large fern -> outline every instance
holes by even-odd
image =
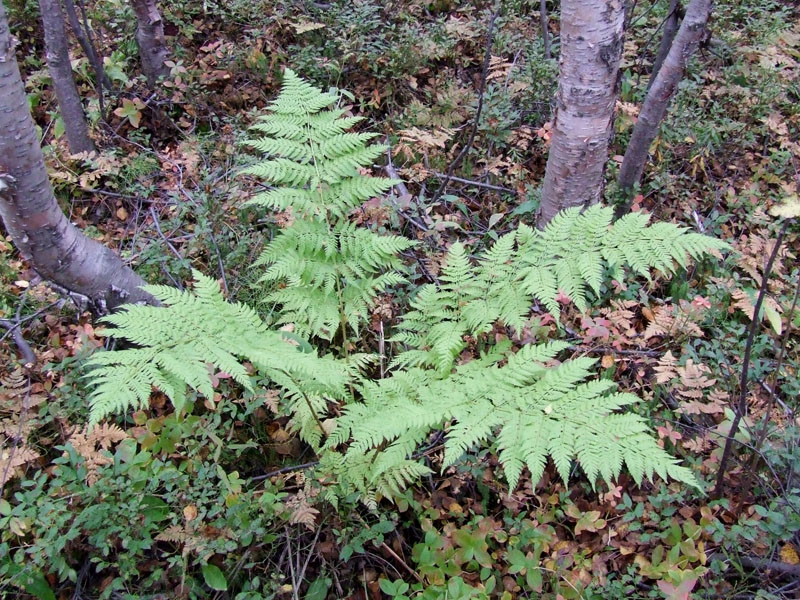
[[[344,116],[345,110],[330,107],[338,101],[338,96],[321,92],[287,69],[280,95],[270,106],[270,113],[252,128],[263,136],[249,141],[248,145],[268,158],[242,171],[266,180],[273,186],[248,202],[276,210],[291,210],[296,220],[266,247],[257,264],[269,266],[260,281],[269,285],[265,300],[282,306],[281,322],[295,324],[297,331],[329,339],[347,324],[356,331],[367,318],[369,307],[378,293],[405,280],[400,274],[402,266],[396,255],[411,246],[413,242],[398,236],[380,236],[367,229],[353,227],[347,220],[348,213],[371,197],[385,193],[396,181],[389,179],[366,176],[360,172],[385,151],[385,145],[366,145],[375,134],[346,132],[361,119]]]
[[[496,450],[512,490],[526,467],[536,482],[550,459],[566,482],[576,459],[591,482],[614,479],[625,465],[638,483],[656,474],[695,484],[692,474],[656,444],[641,416],[620,410],[638,401],[634,395],[615,392],[613,382],[592,378],[594,361],[587,358],[559,361],[567,346],[560,341],[514,348],[485,335],[499,323],[521,330],[536,300],[559,318],[559,292],[586,309],[590,290],[599,296],[608,277],[623,278],[625,269],[647,277],[653,268],[669,274],[689,260],[726,247],[724,243],[663,222],[650,225],[644,214],[632,214],[612,224],[611,208],[597,206],[561,212],[542,232],[522,225],[473,260],[462,244],[452,244],[437,283],[420,287],[392,340],[406,349],[395,358],[390,376],[375,380],[363,375],[369,356],[346,354],[344,360],[318,355],[296,334],[271,330],[250,307],[226,302],[215,281],[196,273],[193,293],[160,286],[147,287],[164,307],[129,306],[107,319],[117,337],[127,340],[133,348],[96,354],[89,362],[92,369],[91,421],[147,403],[153,386],[169,395],[178,410],[185,406],[189,388],[208,397],[214,392],[209,367],[228,372],[244,389],[253,390],[253,379],[243,363],[250,362],[280,393],[295,429],[320,454],[320,468],[336,479],[342,492],[356,491],[369,504],[379,495],[392,496],[431,470],[418,456],[434,431],[445,431],[444,468],[454,464],[465,454],[486,444]],[[248,143],[267,158],[244,171],[268,180],[270,188],[250,201],[273,210],[291,210],[295,221],[268,244],[259,261],[269,301],[278,305],[278,322],[294,323],[298,332],[330,339],[338,332],[357,332],[377,294],[403,282],[400,255],[412,242],[396,236],[381,236],[348,222],[349,212],[368,198],[386,191],[394,182],[361,174],[384,149],[367,145],[372,135],[347,132],[359,120],[334,107],[338,97],[319,91],[288,70],[281,94],[254,129],[262,135]],[[476,338],[485,352],[469,360],[462,350]],[[325,493],[334,501],[333,485]]]
[[[561,212],[541,231],[524,225],[501,238],[472,264],[462,244],[454,244],[448,253],[438,285],[428,284],[422,287],[411,304],[413,310],[405,315],[394,340],[405,344],[409,348],[395,360],[398,365],[432,366],[443,373],[449,372],[465,345],[464,336],[485,333],[497,322],[514,327],[519,332],[530,314],[534,300],[539,300],[557,319],[561,311],[557,299],[559,292],[572,300],[582,310],[587,309],[587,289],[599,294],[608,274],[623,279],[621,270],[626,267],[637,274],[649,276],[651,267],[666,273],[675,272],[675,263],[685,267],[688,258],[694,258],[729,247],[724,242],[668,223],[648,225],[649,215],[634,212],[611,224],[613,208],[595,205],[583,210],[572,208]]]

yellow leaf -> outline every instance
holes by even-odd
[[[198,513],[197,507],[193,503],[184,507],[183,512],[185,518],[187,522],[191,521],[197,517]]]
[[[780,554],[781,561],[787,564],[794,565],[800,564],[800,556],[798,555],[798,551],[794,545],[790,543],[786,543],[781,549],[779,554]]]
[[[316,22],[299,22],[297,23],[293,23],[292,26],[298,34],[299,34],[324,28],[326,27],[324,24]]]

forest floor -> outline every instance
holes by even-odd
[[[800,311],[793,306],[800,273],[797,223],[789,225],[771,272],[763,316],[759,315],[749,368],[748,408],[719,497],[710,494],[719,471],[722,446],[732,424],[755,299],[781,226],[769,208],[797,196],[800,183],[800,13],[790,2],[722,0],[715,5],[709,42],[695,56],[660,131],[633,210],[727,240],[736,250],[678,273],[610,285],[608,306],[586,311],[566,303],[559,320],[575,354],[599,358],[605,377],[645,399],[640,406],[663,446],[694,470],[706,494],[658,479],[638,486],[624,473],[614,486],[593,487],[578,475],[567,488],[550,466],[538,483],[525,476],[511,493],[501,477],[495,451],[441,471],[441,448],[433,446],[426,452],[436,474],[374,510],[344,499],[336,509],[314,496],[313,452],[295,436],[269,394],[250,398],[222,372],[216,397],[198,400],[190,417],[179,419],[165,395],[154,393],[149,407],[89,435],[84,361],[110,341],[91,315],[41,282],[10,242],[0,235],[0,318],[17,328],[0,331],[0,412],[2,491],[0,502],[0,595],[45,598],[424,599],[450,598],[795,598],[800,596],[800,446],[799,406]],[[242,145],[248,127],[277,93],[285,66],[321,87],[343,93],[349,109],[391,146],[374,173],[396,174],[406,182],[401,194],[369,200],[352,216],[358,223],[420,241],[407,256],[411,282],[420,286],[436,276],[448,247],[457,240],[475,252],[536,214],[550,137],[558,60],[544,58],[536,1],[508,0],[496,21],[489,62],[483,71],[490,2],[396,1],[273,2],[161,0],[171,51],[171,75],[154,94],[139,75],[130,9],[125,2],[86,3],[112,86],[102,116],[87,62],[76,47],[75,69],[100,153],[70,156],[46,70],[35,2],[7,1],[23,71],[54,187],[71,222],[130,261],[147,281],[184,288],[195,268],[218,279],[228,297],[262,309],[253,263],[266,242],[293,217],[242,207],[257,185],[237,172],[249,159]],[[644,95],[668,2],[637,3],[628,29],[606,194],[609,205],[622,201],[613,181]],[[385,297],[357,349],[373,353],[406,297]],[[551,317],[532,318],[529,336],[546,338],[558,328]],[[444,175],[476,126],[474,142],[440,195]],[[483,111],[474,124],[480,82],[484,76]],[[558,14],[548,30],[558,51]],[[36,357],[35,365],[22,365],[25,348]]]

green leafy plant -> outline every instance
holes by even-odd
[[[114,335],[136,345],[132,348],[95,354],[88,362],[94,389],[90,399],[90,423],[95,423],[109,414],[146,406],[153,386],[169,396],[177,410],[182,410],[187,400],[187,387],[209,398],[213,397],[213,387],[208,362],[226,373],[248,390],[254,389],[241,359],[248,360],[283,389],[298,428],[307,440],[319,440],[322,426],[320,420],[329,399],[340,400],[344,398],[347,377],[345,365],[329,357],[318,357],[307,344],[301,346],[290,332],[270,331],[253,310],[243,304],[226,302],[216,281],[195,271],[195,292],[182,292],[166,286],[148,286],[147,290],[162,302],[162,308],[126,304],[126,309],[104,319],[114,326]]]
[[[462,244],[454,244],[451,248],[438,285],[430,284],[422,287],[412,305],[413,310],[405,315],[395,340],[416,348],[400,355],[397,363],[432,366],[441,372],[448,372],[465,345],[462,336],[487,333],[497,321],[521,331],[536,299],[557,319],[560,313],[559,293],[573,301],[581,311],[586,311],[588,289],[599,295],[607,273],[619,280],[623,279],[622,268],[626,267],[635,273],[648,277],[652,266],[666,273],[673,273],[675,262],[685,268],[687,256],[698,258],[707,253],[728,247],[724,242],[666,223],[648,224],[649,215],[633,212],[612,224],[613,208],[596,205],[583,210],[574,208],[563,211],[542,231],[521,224],[516,231],[502,237],[472,265]]]
[[[370,197],[384,193],[396,182],[390,179],[365,176],[358,171],[369,165],[387,149],[381,145],[366,145],[376,134],[346,132],[362,118],[344,116],[345,109],[329,108],[339,100],[337,96],[321,92],[287,69],[281,95],[270,106],[271,112],[252,128],[264,136],[246,143],[267,155],[266,159],[243,171],[267,180],[273,188],[252,198],[250,203],[278,210],[290,210],[296,221],[267,246],[257,264],[269,266],[260,281],[273,285],[265,300],[282,305],[280,322],[294,324],[298,332],[330,339],[339,329],[345,338],[348,324],[357,332],[360,323],[367,320],[369,306],[380,291],[405,281],[399,272],[403,265],[396,255],[411,246],[413,242],[398,236],[381,236],[347,222],[347,214]]]
[[[642,416],[618,411],[640,400],[632,394],[615,392],[613,381],[592,378],[594,359],[563,360],[569,344],[559,340],[538,344],[499,342],[487,334],[502,324],[521,332],[537,300],[558,319],[561,300],[570,299],[583,311],[590,304],[590,290],[598,297],[609,275],[622,280],[624,268],[649,278],[652,267],[670,274],[676,265],[727,247],[723,242],[665,223],[648,224],[648,216],[634,213],[612,224],[612,209],[599,206],[563,211],[542,232],[522,225],[473,261],[462,244],[452,245],[438,283],[421,287],[392,341],[405,347],[393,363],[391,376],[376,379],[368,375],[369,355],[347,355],[348,331],[357,334],[377,293],[403,281],[398,253],[412,244],[398,236],[382,236],[354,226],[346,216],[363,201],[390,188],[392,180],[368,177],[359,172],[385,149],[365,144],[373,135],[345,132],[359,120],[334,107],[336,95],[322,93],[287,70],[283,91],[254,129],[265,135],[248,143],[269,156],[244,172],[268,179],[272,187],[250,201],[274,210],[291,210],[294,221],[267,246],[259,263],[266,267],[267,298],[278,305],[278,323],[293,324],[298,333],[330,339],[340,330],[345,357],[318,356],[309,343],[294,333],[272,330],[250,307],[225,302],[216,282],[196,272],[195,293],[154,286],[147,288],[165,307],[136,306],[106,319],[116,327],[113,335],[131,341],[137,347],[95,356],[90,362],[96,389],[91,399],[93,420],[146,403],[152,384],[170,396],[178,409],[187,405],[186,387],[209,397],[214,394],[207,363],[227,373],[243,387],[253,390],[246,360],[281,392],[294,429],[319,452],[320,468],[336,485],[327,485],[322,495],[332,501],[355,492],[369,505],[379,496],[393,496],[431,470],[420,460],[421,448],[434,431],[446,432],[443,468],[454,464],[475,447],[488,445],[497,451],[511,490],[527,466],[534,482],[541,477],[549,457],[566,483],[576,459],[593,485],[597,477],[609,482],[626,466],[637,483],[656,474],[697,486],[692,473],[655,443]]]

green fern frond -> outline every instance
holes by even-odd
[[[438,287],[431,284],[423,286],[411,304],[413,310],[405,316],[394,339],[409,344],[408,333],[416,336],[408,351],[414,351],[413,355],[405,358],[402,353],[395,360],[395,365],[422,364],[434,366],[444,374],[451,369],[465,344],[456,343],[466,335],[473,336],[488,332],[498,322],[521,331],[536,299],[558,319],[560,313],[559,294],[572,300],[582,312],[589,307],[588,291],[600,294],[608,272],[627,267],[636,273],[649,277],[652,267],[669,274],[675,271],[675,263],[685,266],[689,257],[694,259],[728,248],[724,242],[668,223],[648,224],[649,217],[642,213],[633,213],[612,224],[613,208],[594,205],[583,210],[576,208],[561,211],[542,232],[521,224],[516,232],[502,237],[472,264],[462,244],[453,244],[446,258]],[[421,353],[427,353],[427,358],[421,359]]]
[[[513,354],[487,356],[458,367],[444,380],[428,370],[415,370],[398,373],[395,377],[367,384],[362,389],[363,403],[348,404],[338,423],[337,443],[351,440],[344,464],[356,463],[366,454],[393,443],[412,432],[414,437],[421,439],[450,422],[445,439],[444,467],[454,464],[467,452],[496,438],[499,458],[512,490],[525,467],[529,468],[534,482],[541,476],[549,455],[563,480],[568,481],[573,461],[577,460],[591,482],[600,479],[610,483],[626,464],[635,478],[659,476],[676,478],[692,485],[697,485],[691,472],[677,465],[677,460],[663,451],[649,434],[646,422],[637,414],[616,411],[639,400],[633,394],[613,393],[614,383],[607,380],[589,380],[595,360],[584,358],[564,361],[556,366],[548,365],[567,346],[562,342],[525,346]],[[412,452],[406,445],[399,460],[411,460]],[[636,441],[622,443],[620,439]]]
[[[90,398],[90,422],[95,423],[110,414],[147,406],[152,388],[159,389],[171,398],[178,411],[186,403],[186,386],[210,398],[214,390],[208,365],[225,372],[246,389],[253,390],[250,377],[241,362],[248,360],[269,375],[288,373],[317,395],[334,398],[343,396],[348,378],[339,363],[300,351],[282,333],[270,331],[253,310],[244,305],[226,302],[216,281],[195,271],[195,290],[182,292],[163,286],[148,286],[146,290],[162,302],[162,307],[127,305],[119,312],[104,318],[113,328],[113,335],[139,347],[113,352],[97,352],[87,363],[93,388]]]
[[[376,135],[372,133],[355,133],[346,131],[358,121],[346,116],[342,110],[330,108],[338,100],[335,96],[321,92],[287,69],[281,93],[270,106],[273,113],[261,119],[253,129],[264,135],[245,143],[267,157],[241,172],[262,178],[275,187],[254,197],[249,203],[279,210],[291,209],[296,220],[267,246],[256,264],[268,267],[260,281],[268,287],[263,301],[279,305],[281,323],[293,323],[299,333],[330,339],[344,327],[357,331],[368,318],[370,308],[380,293],[404,281],[401,271],[405,269],[397,256],[414,243],[398,236],[381,236],[350,223],[347,218],[349,212],[373,196],[385,193],[397,181],[363,175],[360,170],[369,166],[387,149],[384,145],[367,145]]]
[[[365,229],[359,229],[345,221],[332,228],[322,221],[307,220],[296,222],[293,226],[282,231],[265,249],[256,264],[269,266],[259,281],[274,288],[264,300],[282,306],[280,323],[295,323],[298,333],[313,335],[329,339],[338,331],[343,316],[350,327],[356,331],[368,318],[369,308],[379,293],[406,280],[399,272],[402,265],[396,254],[410,247],[412,242],[398,236],[381,236]]]

